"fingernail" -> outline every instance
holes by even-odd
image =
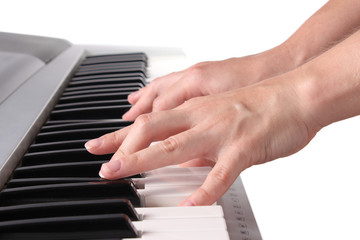
[[[99,171],[99,175],[101,178],[105,178],[101,172],[102,171]]]
[[[185,207],[190,206],[195,206],[195,204],[190,200],[186,200],[179,205]]]
[[[126,118],[128,114],[128,112],[126,112],[122,117],[123,119],[127,119]]]
[[[136,92],[132,92],[132,93],[127,96],[129,97],[136,97],[139,93],[139,91],[134,91]]]
[[[100,147],[103,141],[103,140],[100,136],[100,138],[93,139],[85,143],[85,147],[86,149],[90,149]]]
[[[101,168],[101,172],[108,172],[113,173],[119,171],[121,167],[121,160],[112,160],[108,162],[103,164]]]

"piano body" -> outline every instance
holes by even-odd
[[[0,239],[168,239],[226,239],[257,240],[261,237],[240,177],[223,197],[213,206],[191,207],[175,207],[202,183],[210,169],[206,167],[196,168],[181,168],[172,166],[144,173],[124,179],[113,181],[102,180],[98,176],[99,167],[111,156],[94,156],[85,151],[83,144],[88,140],[131,124],[120,119],[122,114],[131,107],[126,99],[128,94],[144,86],[153,78],[183,67],[186,58],[179,49],[94,46],[76,46],[64,40],[44,37],[7,33],[0,33],[0,228]]]

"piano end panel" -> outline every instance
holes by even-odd
[[[252,211],[251,206],[249,201],[243,184],[240,175],[227,192],[219,199],[217,203],[223,207],[224,215],[226,223],[230,238],[230,240],[241,239],[261,240],[262,238],[256,221]]]
[[[0,190],[5,185],[11,174],[39,130],[48,117],[55,104],[63,91],[74,70],[84,56],[84,52],[83,48],[74,46],[69,48],[54,59],[30,78],[6,99],[0,106],[0,142],[3,144],[0,144]]]

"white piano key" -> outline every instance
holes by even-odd
[[[195,218],[223,218],[224,214],[221,206],[195,206],[193,207],[168,207],[140,208],[136,208],[137,213],[142,216],[143,220],[158,219],[169,219],[174,218],[178,219]]]
[[[229,237],[228,232],[225,230],[212,230],[208,231],[204,231],[194,232],[196,231],[188,232],[175,232],[177,233],[171,232],[147,232],[142,234],[141,238],[122,239],[125,240],[185,240],[183,239],[190,240],[207,240],[211,239],[222,240],[230,240]]]
[[[145,233],[150,232],[183,232],[196,231],[194,232],[201,231],[222,230],[226,230],[226,224],[224,218],[189,218],[184,221],[184,219],[158,219],[138,221],[134,221],[133,224],[137,230]]]
[[[137,189],[142,198],[144,203],[144,206],[149,207],[164,207],[177,206],[195,191],[199,186],[195,185],[179,186],[172,185],[174,186],[152,187],[148,187],[145,189]]]
[[[154,176],[165,175],[175,176],[178,175],[206,175],[210,172],[212,168],[210,167],[191,167],[183,168],[176,165],[172,166],[170,166],[157,169],[149,171],[145,173],[144,174],[145,177],[151,176],[156,175]]]
[[[174,175],[176,176],[168,175],[152,175],[142,178],[137,179],[133,179],[134,183],[140,188],[156,187],[157,186],[162,187],[168,185],[196,185],[200,186],[204,181],[207,175],[201,174],[199,175]]]

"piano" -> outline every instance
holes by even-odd
[[[148,239],[167,240],[175,239],[260,240],[261,236],[240,177],[235,182],[225,195],[212,206],[186,207],[176,206],[200,185],[210,170],[208,167],[186,168],[171,166],[139,174],[128,178],[111,181],[99,178],[98,174],[101,164],[109,160],[110,155],[97,156],[89,154],[84,147],[84,143],[88,140],[132,124],[121,119],[122,114],[130,108],[127,98],[128,94],[143,87],[153,78],[167,73],[185,65],[185,58],[181,50],[168,48],[145,48],[74,45],[63,39],[0,32],[0,236],[1,240],[20,239],[54,239],[58,240],[73,239]]]

